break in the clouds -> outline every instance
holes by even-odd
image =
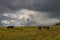
[[[28,26],[32,25],[30,26],[35,25],[53,25],[59,22],[60,22],[60,0],[0,0],[0,25],[6,25],[4,24],[8,25],[6,24],[11,25],[16,25],[14,26],[19,25],[23,25],[21,26],[26,25],[30,25]],[[29,21],[27,22],[26,20],[28,17]]]

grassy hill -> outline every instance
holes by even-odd
[[[46,29],[42,28],[40,31],[37,26],[33,27],[35,26],[31,27],[33,26],[30,27],[26,27],[28,26],[24,27],[15,27],[12,29],[8,29],[5,27],[0,27],[0,40],[60,40],[60,25],[55,25],[57,26],[50,26],[50,29]]]

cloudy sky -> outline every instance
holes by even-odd
[[[14,26],[21,25],[19,26],[23,25],[21,26],[25,25],[23,26],[28,25],[30,26],[31,24],[31,26],[34,25],[38,26],[36,25],[54,25],[56,23],[60,22],[60,0],[0,0],[0,26],[4,26],[3,25],[5,26],[6,24],[9,25],[16,25]],[[29,20],[27,22],[26,20],[29,16]],[[22,17],[23,16],[25,17]],[[23,20],[23,18],[24,18],[24,19]],[[22,20],[21,21],[21,19],[22,19]]]

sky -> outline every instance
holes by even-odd
[[[0,0],[0,26],[12,25],[16,26],[20,25],[18,26],[23,26],[27,25],[31,26],[36,25],[34,26],[40,25],[38,26],[45,25],[53,25],[59,22],[60,22],[60,0]],[[28,17],[29,20],[28,21],[26,20]]]

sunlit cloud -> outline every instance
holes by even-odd
[[[49,18],[50,15],[46,13],[49,13],[47,12],[34,11],[26,9],[20,9],[22,10],[18,10],[12,13],[4,13],[3,16],[5,16],[9,18],[13,18],[11,20],[7,19],[9,20],[2,20],[3,25],[4,24],[17,26],[25,26],[30,25],[31,26],[35,25],[35,26],[39,25],[39,26],[43,25],[47,26],[48,25],[53,25],[59,22],[60,22],[60,19],[54,18]],[[15,19],[14,20],[14,18],[15,18]],[[27,21],[27,19],[28,19],[28,20]]]
[[[11,23],[7,20],[3,20],[0,22],[4,25],[9,25]]]
[[[16,18],[17,17],[16,14],[10,13],[4,13],[3,16],[10,18]]]

